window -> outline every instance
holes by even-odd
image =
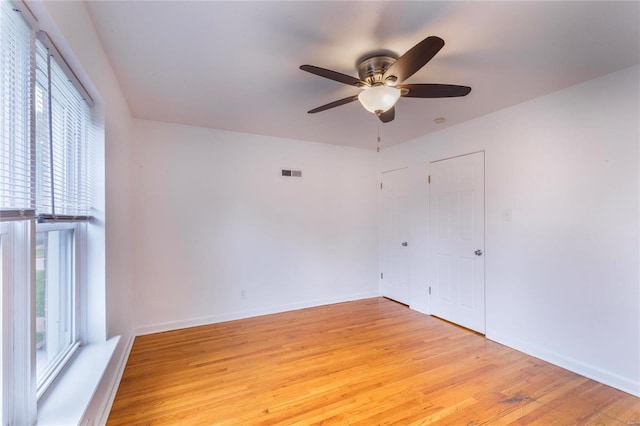
[[[36,203],[39,220],[74,220],[89,218],[91,175],[89,156],[91,145],[91,110],[88,103],[70,80],[60,63],[51,51],[53,44],[43,32],[39,32],[36,44],[35,89],[35,136],[36,158]]]
[[[2,365],[1,383],[2,403],[1,412],[3,424],[33,424],[35,419],[35,390],[31,385],[31,371],[32,349],[30,343],[30,308],[28,304],[30,285],[29,264],[30,260],[26,254],[30,244],[30,230],[35,216],[34,169],[34,149],[31,137],[31,75],[32,65],[31,32],[29,27],[19,14],[14,11],[9,2],[1,1],[0,6],[0,239],[2,254],[1,259],[1,312],[2,332],[0,345]]]
[[[35,339],[37,388],[44,390],[47,385],[78,345],[76,321],[76,303],[77,299],[75,269],[76,250],[75,237],[75,225],[66,224],[41,227],[36,231],[35,260]]]
[[[78,239],[84,237],[78,222],[89,219],[91,175],[89,165],[91,134],[91,109],[51,51],[52,44],[45,33],[39,32],[36,42],[34,107],[35,113],[35,164],[36,209],[38,221],[36,228],[36,254],[35,325],[37,395],[41,396],[80,343],[77,320],[79,307],[78,288],[79,282],[76,270],[78,263],[76,247]]]
[[[90,220],[92,178],[91,155],[93,132],[92,100],[46,34],[29,23],[12,2],[2,1],[0,5],[0,281],[2,334],[0,344],[2,411],[2,424],[34,424],[36,417],[36,403],[82,343],[84,326],[82,320],[86,267],[87,228]]]

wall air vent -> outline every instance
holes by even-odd
[[[302,171],[300,170],[285,169],[281,169],[281,175],[282,177],[293,178],[302,178]]]

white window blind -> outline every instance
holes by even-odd
[[[92,126],[91,108],[67,75],[54,55],[45,33],[39,33],[36,43],[36,58],[35,93],[37,180],[36,194],[38,218],[42,221],[71,220],[86,220],[90,217],[91,198],[91,184],[90,155],[92,136]]]
[[[31,102],[32,80],[31,32],[20,13],[14,10],[10,2],[2,1],[0,5],[0,221],[33,218],[35,204],[34,147],[31,136]]]

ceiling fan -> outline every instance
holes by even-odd
[[[322,77],[362,89],[358,94],[332,102],[308,111],[309,115],[359,100],[368,111],[376,114],[383,123],[391,122],[395,116],[395,104],[400,97],[425,98],[440,98],[465,96],[470,93],[471,88],[466,86],[443,84],[400,84],[431,60],[445,44],[441,37],[431,36],[426,38],[413,47],[400,57],[388,53],[369,56],[359,62],[357,67],[359,78],[311,65],[301,65],[300,69]]]

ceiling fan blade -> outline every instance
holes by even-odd
[[[423,40],[408,51],[392,64],[383,76],[383,81],[392,76],[396,78],[395,82],[400,83],[407,79],[421,68],[433,58],[445,44],[441,38],[434,36],[430,36]]]
[[[318,67],[311,65],[303,65],[299,67],[301,70],[345,84],[352,85],[356,87],[363,87],[367,84],[357,78],[344,74],[334,71]]]
[[[395,86],[403,91],[401,97],[426,98],[435,98],[458,97],[465,96],[471,92],[471,88],[467,86],[440,84],[406,84],[406,85]]]
[[[378,116],[379,118],[383,123],[387,123],[395,119],[395,107],[391,107],[390,109],[382,113]]]
[[[354,101],[358,99],[358,95],[354,95],[349,97],[338,100],[327,104],[313,109],[307,112],[311,114],[323,111],[349,103]]]

